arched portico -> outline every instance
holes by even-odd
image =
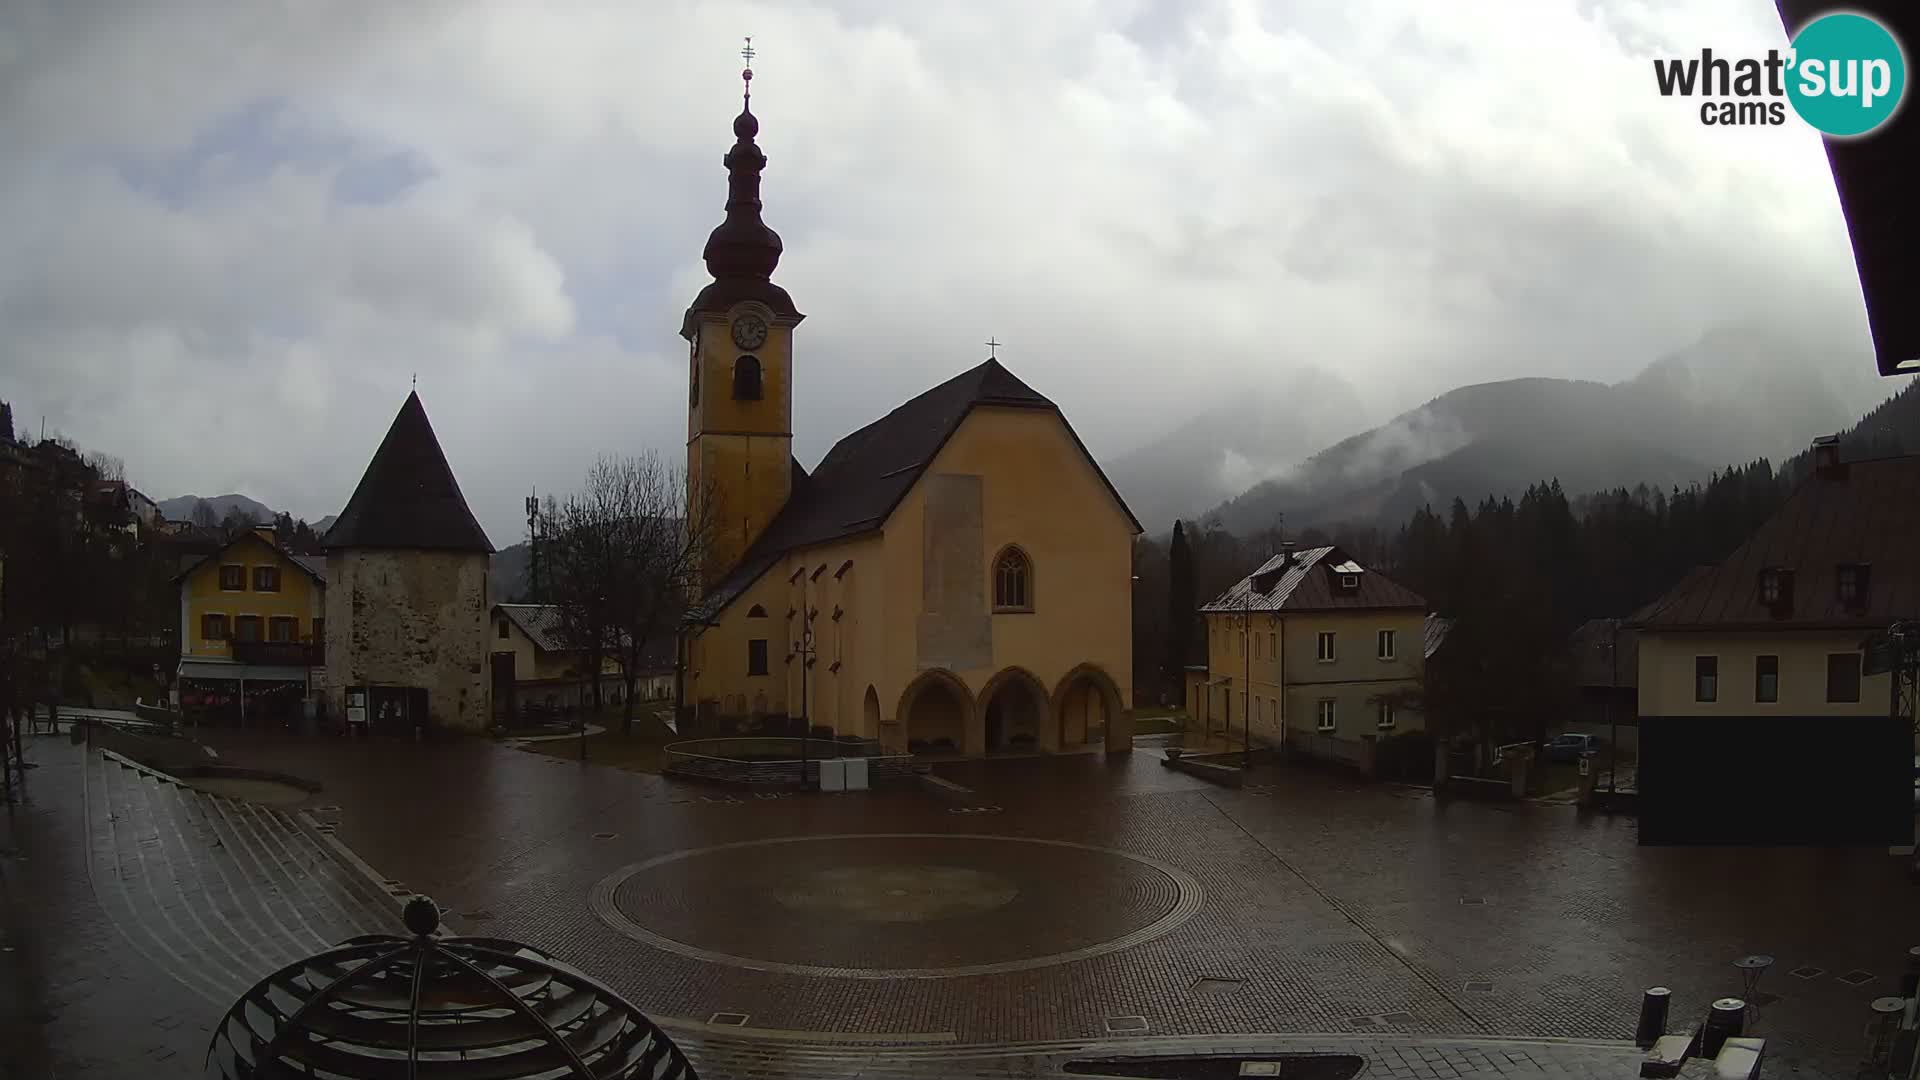
[[[1126,752],[1132,749],[1131,713],[1125,709],[1118,686],[1107,672],[1097,665],[1088,663],[1075,667],[1059,680],[1052,696],[1052,712],[1058,747],[1064,749],[1088,743],[1102,731],[1107,752]]]
[[[1057,725],[1051,723],[1051,701],[1044,684],[1027,669],[1010,666],[996,674],[985,685],[979,695],[981,743],[985,753],[1040,749],[1049,751],[1058,750]]]
[[[957,675],[945,669],[931,669],[920,673],[903,691],[895,714],[904,730],[900,739],[910,751],[936,753],[957,752],[975,756],[984,750],[979,737],[974,695]]]

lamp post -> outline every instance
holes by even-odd
[[[1609,813],[1613,810],[1617,792],[1618,747],[1616,706],[1618,673],[1617,656],[1619,620],[1610,620],[1610,637],[1608,643],[1610,663],[1610,680],[1606,706],[1610,732],[1609,740],[1610,754],[1609,779]]]
[[[800,763],[799,784],[804,788],[806,784],[806,768],[809,758],[809,744],[811,724],[808,694],[808,671],[815,651],[812,625],[816,613],[809,605],[807,594],[807,579],[803,568],[800,575],[802,628],[799,640],[793,644],[793,651],[801,665],[801,711],[802,730],[800,738],[802,755]]]
[[[1251,685],[1252,606],[1254,594],[1250,583],[1249,591],[1243,599],[1242,621],[1243,625],[1243,657],[1246,684],[1243,690],[1243,745],[1242,766],[1243,778],[1250,766],[1250,727],[1252,706]]]

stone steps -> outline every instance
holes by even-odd
[[[283,811],[197,791],[158,773],[96,753],[84,768],[92,880],[97,898],[135,951],[176,978],[182,985],[223,1010],[264,976],[355,935],[400,931],[395,902],[336,856],[313,831]]]

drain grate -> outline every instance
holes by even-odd
[[[1484,897],[1461,897],[1459,903],[1463,906],[1486,906],[1486,901]]]
[[[1108,1032],[1117,1033],[1137,1033],[1149,1030],[1149,1024],[1146,1017],[1139,1015],[1108,1016],[1105,1020],[1105,1027]]]
[[[749,1014],[738,1012],[715,1012],[709,1019],[709,1024],[723,1026],[733,1026],[740,1027],[745,1026],[749,1018]]]
[[[1360,1028],[1370,1028],[1379,1026],[1379,1021],[1377,1017],[1370,1015],[1348,1017],[1345,1022],[1349,1027]]]
[[[1489,994],[1494,991],[1494,982],[1485,980],[1475,980],[1464,983],[1464,991],[1468,993]]]
[[[1860,986],[1872,981],[1876,978],[1874,974],[1860,969],[1856,969],[1839,976],[1839,980],[1854,986]]]
[[[616,838],[617,834],[613,832],[597,832],[593,834],[593,839],[604,840],[608,840]]]
[[[1415,1019],[1410,1012],[1402,1011],[1380,1015],[1377,1019],[1383,1024],[1405,1024],[1410,1023]]]
[[[1282,1063],[1278,1061],[1242,1061],[1239,1066],[1238,1075],[1243,1077],[1260,1076],[1280,1076]]]
[[[475,921],[485,921],[494,919],[494,914],[489,910],[472,910],[458,913],[460,918]]]
[[[1790,970],[1789,975],[1805,980],[1810,980],[1818,978],[1826,973],[1825,969],[1810,965],[1806,965]]]
[[[1243,979],[1228,977],[1199,977],[1190,987],[1190,992],[1205,994],[1218,994],[1230,992],[1239,989],[1244,983]]]

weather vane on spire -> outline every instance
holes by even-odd
[[[744,85],[743,94],[743,99],[750,98],[751,86],[753,75],[751,64],[755,54],[751,36],[746,36],[744,46],[740,53],[745,63],[742,75]]]

